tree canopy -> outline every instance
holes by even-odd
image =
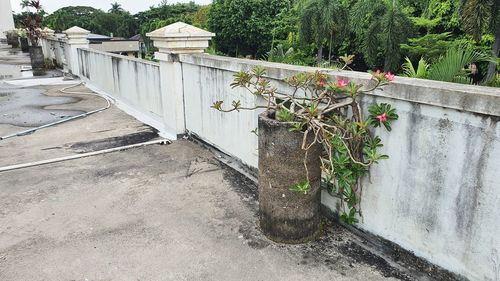
[[[130,13],[124,11],[107,13],[101,10],[85,6],[72,6],[59,9],[45,18],[45,24],[56,32],[60,32],[74,26],[78,26],[97,34],[110,35],[111,33],[115,36],[128,38],[136,34],[138,26],[136,21]]]
[[[49,15],[43,14],[42,24],[59,32],[74,26],[79,26],[95,33],[128,38],[140,33],[146,41],[147,46],[152,46],[144,34],[175,22],[180,21],[217,33],[210,50],[219,54],[242,57],[249,56],[255,58],[304,65],[317,65],[325,60],[329,62],[320,66],[336,67],[348,55],[354,55],[350,68],[363,71],[375,68],[400,73],[408,69],[408,63],[424,62],[431,64],[446,61],[444,57],[451,56],[449,50],[465,49],[489,55],[490,59],[476,62],[479,69],[489,81],[497,75],[497,64],[500,46],[500,1],[496,0],[214,0],[211,5],[200,6],[193,2],[170,4],[166,1],[133,15],[123,9],[119,2],[111,3],[107,11],[85,6],[75,6],[62,8]],[[16,26],[21,26],[21,22],[30,12],[26,11],[15,16]]]
[[[329,48],[328,60],[331,61],[332,50],[333,44],[337,45],[343,38],[347,32],[348,24],[348,13],[341,5],[339,1],[335,0],[312,0],[307,2],[301,14],[300,22],[299,26],[301,38],[303,41],[315,43],[318,49],[317,60],[319,63],[323,58],[323,47],[326,41]]]
[[[214,0],[209,14],[208,25],[211,30],[217,34],[215,41],[218,50],[224,53],[235,56],[243,56],[250,55],[258,58],[269,51],[273,40],[272,35],[275,17],[284,9],[291,5],[291,0]]]

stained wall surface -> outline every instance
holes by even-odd
[[[381,90],[366,95],[362,101],[364,109],[372,102],[389,103],[396,108],[400,117],[394,124],[391,134],[380,128],[374,131],[382,138],[384,145],[381,152],[391,156],[373,167],[363,182],[361,205],[363,216],[359,228],[389,240],[441,267],[472,280],[499,280],[500,272],[500,156],[500,89],[397,77],[395,82]],[[289,89],[280,80],[303,71],[316,71],[320,69],[200,54],[179,55],[176,63],[181,63],[181,98],[178,107],[183,108],[185,129],[250,167],[257,168],[258,150],[257,136],[252,132],[257,126],[258,111],[221,113],[209,107],[220,99],[227,105],[233,100],[239,100],[247,107],[258,105],[262,102],[240,89],[231,89],[230,85],[236,72],[259,66],[267,68],[267,75],[281,92]],[[152,125],[168,131],[168,126],[161,126],[171,105],[164,103],[172,93],[163,91],[162,84],[180,81],[170,81],[171,77],[162,77],[161,65],[87,49],[79,49],[80,71],[84,79],[104,92],[129,106],[133,114],[147,115]],[[342,79],[364,84],[369,83],[371,76],[365,73],[324,70],[333,80]],[[338,200],[325,192],[321,202],[332,210],[338,211]]]

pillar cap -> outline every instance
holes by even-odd
[[[42,32],[49,33],[55,33],[55,31],[47,27],[46,27],[42,29]]]
[[[146,34],[149,37],[154,41],[154,46],[158,48],[160,53],[174,54],[195,53],[203,53],[204,49],[209,48],[209,42],[215,34],[207,31],[182,22],[176,22],[176,23],[166,26]]]
[[[55,31],[47,27],[45,27],[45,28],[41,30],[41,33],[42,37],[52,37],[55,33]]]
[[[64,31],[63,31],[66,35],[68,39],[68,43],[71,44],[87,44],[88,42],[87,38],[90,33],[90,31],[84,29],[77,26],[74,26],[70,28]]]
[[[68,34],[68,36],[71,35],[77,35],[90,34],[90,31],[84,29],[77,26],[74,26],[64,31],[64,33]]]

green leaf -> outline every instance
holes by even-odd
[[[308,181],[306,180],[304,181],[293,185],[288,189],[291,191],[304,194],[304,195],[311,191],[311,187]]]
[[[217,110],[221,110],[222,108],[222,106],[224,102],[222,101],[216,101],[216,103],[215,101],[211,107],[212,108],[216,109]]]
[[[283,109],[279,109],[276,113],[276,119],[281,122],[292,122],[294,119],[294,114],[287,110]]]

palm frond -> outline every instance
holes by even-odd
[[[427,75],[428,70],[430,66],[424,58],[423,57],[419,60],[418,64],[417,73],[417,78],[425,78]]]
[[[430,67],[427,79],[460,83],[471,84],[471,80],[468,76],[468,71],[464,68],[471,64],[488,60],[487,56],[480,52],[469,49],[459,48],[452,48],[443,56]]]
[[[402,76],[407,77],[417,78],[417,73],[411,61],[407,56],[405,59],[405,61],[402,66],[404,75]]]
[[[408,57],[405,57],[405,62],[402,67],[403,67],[404,75],[405,77],[420,78],[426,78],[429,65],[424,58],[421,58],[418,63],[417,69],[415,69],[411,61]]]

